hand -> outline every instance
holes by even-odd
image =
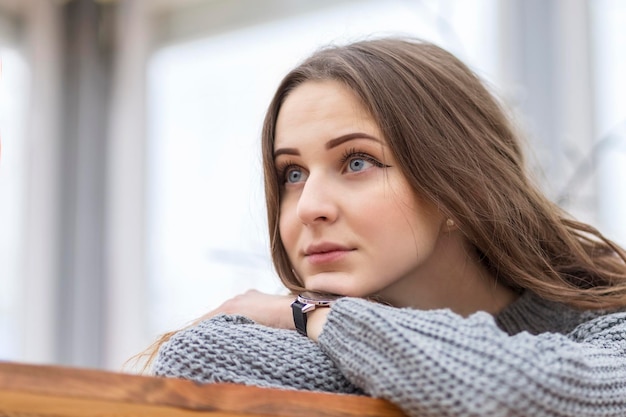
[[[291,305],[295,298],[293,295],[273,295],[260,292],[256,290],[249,290],[244,293],[236,296],[226,301],[214,310],[206,314],[196,321],[197,323],[220,314],[237,315],[245,316],[258,323],[269,327],[289,329],[295,329],[292,312]]]

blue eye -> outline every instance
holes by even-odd
[[[354,158],[350,160],[349,165],[349,169],[354,172],[358,172],[363,170],[373,165],[372,163],[368,161],[363,158]]]
[[[300,169],[302,168],[294,167],[293,168],[289,168],[285,173],[285,182],[288,183],[298,183],[304,181],[307,177],[305,173]]]
[[[350,148],[345,151],[341,160],[341,164],[344,170],[348,173],[358,173],[369,170],[374,167],[383,168],[388,168],[389,166],[381,162],[369,154],[358,150],[354,148]]]

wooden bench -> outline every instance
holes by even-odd
[[[276,416],[338,416],[355,417],[359,416],[400,417],[404,415],[398,408],[383,400],[356,396],[250,387],[232,384],[213,384],[201,385],[186,380],[151,377],[87,369],[0,362],[0,417],[87,417],[104,416],[135,417],[139,416],[162,417],[211,417]]]

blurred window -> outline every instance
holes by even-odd
[[[626,2],[619,0],[594,0],[589,2],[592,25],[592,43],[595,80],[595,99],[596,141],[595,153],[592,157],[593,165],[597,171],[599,226],[603,232],[620,244],[626,247],[626,183],[626,76]]]
[[[1,73],[0,78],[0,139],[1,145],[0,168],[0,359],[10,360],[19,358],[20,353],[19,310],[17,303],[20,298],[20,284],[22,253],[23,197],[26,185],[24,159],[26,149],[24,145],[24,125],[27,91],[27,77],[28,69],[25,61],[16,49],[0,44]]]

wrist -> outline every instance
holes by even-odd
[[[327,318],[331,311],[331,307],[327,308],[317,309],[309,314],[307,325],[307,335],[311,340],[317,341],[327,321]]]
[[[293,318],[292,312],[292,308],[291,306],[293,302],[293,297],[289,296],[282,302],[279,307],[279,311],[277,311],[277,317],[279,317],[280,322],[277,327],[290,330],[296,330]]]
[[[295,301],[291,304],[294,326],[298,332],[305,336],[309,336],[309,327],[308,322],[309,316],[317,310],[321,311],[328,310],[331,305],[342,296],[331,294],[326,294],[307,291],[298,295]],[[321,331],[321,325],[316,321],[311,327],[312,331],[314,331],[316,337]]]

